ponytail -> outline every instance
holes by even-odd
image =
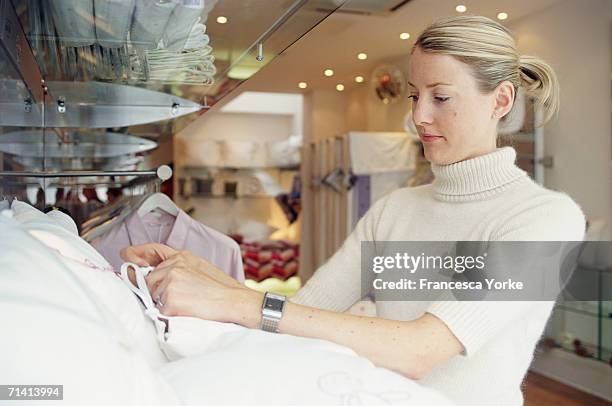
[[[556,74],[550,66],[539,58],[532,56],[522,55],[519,59],[520,86],[523,87],[527,95],[536,97],[536,105],[543,113],[543,119],[541,123],[537,123],[538,126],[542,126],[553,118],[559,112],[560,98],[560,90]]]

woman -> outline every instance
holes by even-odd
[[[413,118],[435,177],[433,184],[397,190],[378,201],[361,220],[338,252],[319,269],[292,301],[286,303],[277,330],[282,333],[326,339],[349,347],[378,366],[388,368],[439,390],[458,403],[468,405],[522,405],[521,382],[532,359],[532,354],[552,309],[552,302],[378,302],[376,318],[362,317],[342,313],[361,298],[360,241],[483,241],[582,240],[586,221],[580,209],[568,196],[539,187],[515,164],[516,154],[512,148],[495,148],[499,120],[511,111],[519,86],[537,98],[546,122],[558,111],[559,93],[557,81],[551,68],[538,58],[518,55],[512,35],[499,24],[485,17],[461,16],[441,20],[428,27],[418,38],[412,50],[409,66]],[[260,328],[263,295],[246,288],[199,258],[158,245],[129,247],[122,252],[125,260],[158,265],[147,281],[155,297],[159,297],[162,312],[168,315],[188,315]]]

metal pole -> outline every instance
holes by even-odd
[[[140,171],[136,170],[116,171],[71,171],[49,172],[38,172],[16,171],[0,171],[0,177],[23,177],[44,178],[42,179],[51,178],[76,177],[101,176],[146,176],[159,177],[163,182],[172,176],[172,169],[164,164],[155,170],[148,170]]]

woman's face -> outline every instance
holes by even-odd
[[[496,92],[487,95],[481,93],[468,65],[448,55],[426,53],[417,47],[410,58],[409,69],[410,98],[412,99],[412,116],[422,142],[426,159],[435,164],[442,165],[450,164],[492,152],[496,147],[496,128],[498,119],[494,117],[496,106]]]

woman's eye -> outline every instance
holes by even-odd
[[[435,97],[436,101],[441,102],[445,102],[449,100],[451,98],[449,97]]]
[[[408,99],[414,100],[412,101],[416,101],[418,100],[418,96],[416,95],[410,95],[409,94]]]

